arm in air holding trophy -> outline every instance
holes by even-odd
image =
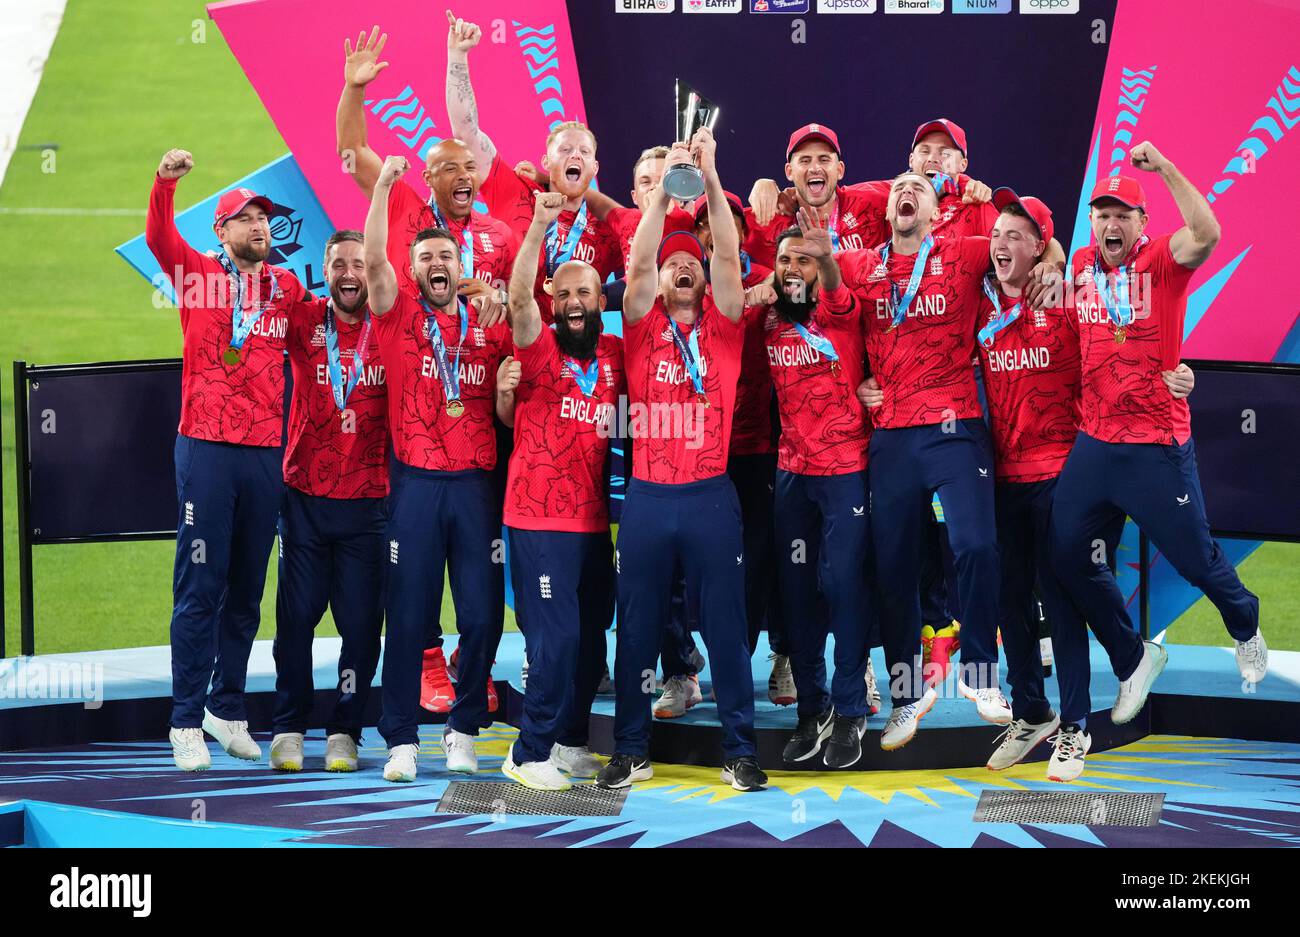
[[[708,266],[714,301],[720,312],[733,322],[740,322],[745,303],[745,295],[739,255],[739,235],[717,171],[715,162],[716,142],[710,129],[702,126],[695,134],[691,142],[691,151],[695,164],[703,175],[710,229],[713,234],[713,252]]]
[[[670,200],[665,188],[669,173],[675,166],[684,166],[695,169],[687,143],[676,143],[667,157],[664,180],[650,192],[631,244],[623,303],[623,316],[626,324],[634,324],[642,319],[654,305],[658,291],[658,271],[657,254],[663,235],[664,223]]]

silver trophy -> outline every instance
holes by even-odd
[[[721,110],[680,79],[675,79],[675,87],[677,140],[689,142],[696,131],[704,126],[713,131]],[[680,202],[690,202],[702,196],[705,190],[702,171],[692,164],[677,164],[669,168],[664,174],[662,184],[665,191],[670,197]]]

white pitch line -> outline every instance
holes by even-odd
[[[8,207],[0,206],[0,215],[66,216],[116,216],[143,217],[147,216],[147,210],[134,208],[80,208],[58,207]]]

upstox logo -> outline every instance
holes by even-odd
[[[615,0],[616,13],[673,13],[674,5],[673,0]]]
[[[863,13],[868,14],[876,12],[877,0],[818,0],[817,7],[817,13],[845,14],[852,13]]]
[[[1079,0],[1020,0],[1019,10],[1021,14],[1074,14],[1080,11]]]

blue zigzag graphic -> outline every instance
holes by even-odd
[[[1122,125],[1128,124],[1135,129],[1144,106],[1145,102],[1141,100],[1148,92],[1157,67],[1153,65],[1144,70],[1133,70],[1126,67],[1122,68],[1121,85],[1122,89],[1117,102],[1120,109],[1116,116],[1112,144],[1110,176],[1118,175],[1127,156],[1128,149],[1133,145],[1133,132]]]
[[[415,150],[419,159],[423,160],[430,149],[443,139],[436,134],[436,125],[433,119],[427,116],[423,105],[411,86],[407,85],[398,96],[374,102],[367,99],[364,103],[383,124],[395,132],[403,143]]]
[[[512,20],[521,51],[526,58],[525,64],[532,79],[536,79],[548,70],[559,70],[554,23],[540,28],[527,26]],[[548,129],[553,129],[565,120],[565,111],[562,86],[557,76],[550,75],[534,83],[534,91],[541,99],[539,103],[544,115],[553,118],[548,125]]]
[[[1224,177],[1215,183],[1206,195],[1207,200],[1213,203],[1237,181],[1237,177],[1255,172],[1256,163],[1268,152],[1268,145],[1263,138],[1263,134],[1255,135],[1255,131],[1265,131],[1275,145],[1291,129],[1300,123],[1300,69],[1292,65],[1265,106],[1277,115],[1277,119],[1267,113],[1257,119],[1249,129],[1250,135],[1236,147],[1236,154],[1222,170]]]

